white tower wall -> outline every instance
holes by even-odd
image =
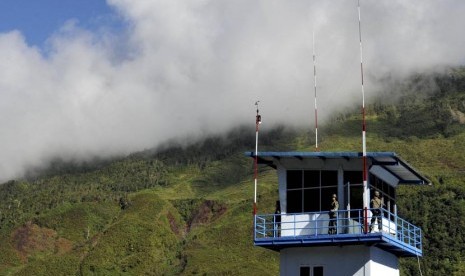
[[[313,247],[287,248],[280,251],[280,275],[300,275],[300,269],[302,266],[307,267],[312,271],[314,267],[323,267],[323,275],[339,275],[343,276],[347,275],[366,276],[375,276],[379,275],[388,276],[399,276],[399,267],[398,258],[392,254],[373,246],[358,245],[338,247],[333,246],[329,247]],[[309,276],[313,276],[311,271]]]

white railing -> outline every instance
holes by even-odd
[[[326,238],[330,235],[366,235],[372,233],[383,234],[401,243],[408,245],[421,251],[422,249],[422,237],[420,228],[384,209],[380,209],[380,214],[377,218],[374,214],[377,209],[357,209],[348,211],[344,210],[337,211],[334,218],[330,218],[329,212],[317,212],[282,214],[267,214],[255,216],[255,239],[275,239],[282,240],[303,237]],[[378,217],[381,217],[381,228],[378,224]]]

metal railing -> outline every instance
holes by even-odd
[[[375,233],[386,235],[389,239],[414,248],[420,251],[422,250],[422,236],[421,229],[385,209],[355,209],[351,210],[340,210],[330,217],[330,212],[316,212],[302,213],[280,214],[267,214],[255,216],[255,228],[254,235],[255,239],[276,239],[280,240],[305,237],[310,238],[326,238],[330,235],[337,235],[337,237],[343,237],[343,235],[368,235]],[[375,215],[379,211],[379,215]]]

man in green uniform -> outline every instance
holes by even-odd
[[[337,212],[339,208],[339,203],[338,203],[336,194],[333,194],[332,196],[331,209],[330,207],[329,218],[330,218],[329,223],[329,227],[328,234],[336,234],[337,232]]]
[[[372,216],[370,226],[370,232],[372,232],[374,222],[377,220],[378,227],[379,231],[382,231],[382,214],[381,209],[384,205],[382,199],[381,200],[379,191],[375,191],[374,194],[374,198],[370,201]]]

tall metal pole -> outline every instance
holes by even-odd
[[[367,181],[367,169],[366,136],[366,131],[365,108],[365,99],[364,86],[363,63],[363,54],[361,28],[361,17],[360,0],[358,0],[358,13],[359,33],[360,55],[361,82],[362,100],[362,148],[363,154],[362,152],[363,168],[363,195],[364,217],[364,230],[367,234],[368,221],[367,214],[368,205],[369,197],[368,199],[369,193]]]
[[[316,64],[315,45],[315,39],[314,30],[313,32],[313,57],[314,77],[314,100],[315,120],[315,151],[319,151],[318,146],[318,122],[317,101],[317,87],[316,68]]]
[[[258,106],[259,101],[257,101],[256,103],[255,101],[256,109],[256,139],[255,148],[254,169],[254,194],[253,213],[254,217],[257,213],[257,192],[258,172],[258,140],[259,126],[261,123],[261,115],[259,115],[259,111]]]

